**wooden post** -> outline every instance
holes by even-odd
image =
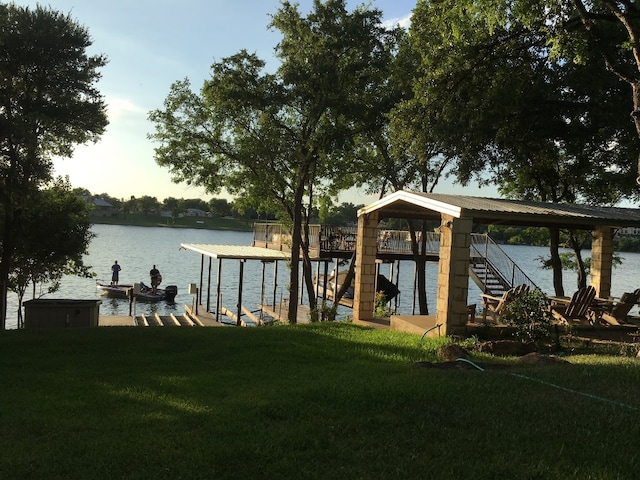
[[[198,303],[201,304],[201,297],[203,289],[203,285],[204,267],[204,259],[205,255],[203,254],[202,253],[201,258],[201,259],[200,282],[198,292]]]
[[[239,264],[240,262],[239,279],[238,293],[237,312],[237,318],[236,325],[241,327],[242,305],[242,299],[243,281],[244,267],[245,259],[240,259]]]
[[[221,300],[221,283],[222,263],[222,259],[218,257],[218,263],[217,282],[216,305],[216,321],[220,323]]]
[[[260,305],[264,305],[264,301],[265,283],[265,278],[266,260],[262,260],[261,285]]]
[[[212,257],[209,257],[208,275],[207,290],[207,299],[206,312],[210,312],[210,305],[211,285],[211,281],[212,261]]]
[[[275,260],[274,271],[274,279],[273,300],[273,304],[274,312],[276,307],[277,294],[277,290],[278,282],[277,284],[278,266],[278,260]]]

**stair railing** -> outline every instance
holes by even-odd
[[[490,238],[488,234],[471,234],[471,257],[479,257],[485,260],[487,268],[486,270],[491,269],[503,279],[509,288],[523,284],[529,285],[533,290],[538,288],[535,284],[517,264]]]

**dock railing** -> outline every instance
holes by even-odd
[[[291,251],[292,238],[291,234],[284,225],[277,223],[254,223],[252,246],[274,249],[287,252]],[[318,252],[320,245],[321,229],[321,225],[309,225],[309,237],[310,253],[313,255]]]
[[[309,228],[309,243],[311,252],[352,252],[356,248],[357,226],[336,226],[312,224]],[[254,227],[253,246],[259,246],[284,251],[290,251],[291,243],[291,235],[282,224],[274,223],[255,223]],[[393,230],[380,228],[378,232],[377,244],[379,253],[412,254],[410,234],[407,230]],[[440,241],[439,232],[427,232],[425,254],[438,254]],[[422,238],[421,233],[417,232],[417,241],[420,242]]]
[[[390,253],[410,255],[413,253],[412,248],[410,231],[404,230],[398,230],[378,229],[378,238],[377,242],[378,248],[378,252],[383,253]],[[440,235],[436,232],[427,232],[425,239],[426,240],[424,253],[430,255],[436,255],[439,253],[440,241]],[[421,246],[422,238],[422,232],[416,232],[416,240]]]

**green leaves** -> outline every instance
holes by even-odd
[[[624,197],[638,197],[633,174],[639,142],[627,115],[631,105],[621,82],[602,67],[603,41],[615,50],[623,38],[611,22],[603,1],[589,5],[588,17],[598,22],[600,36],[598,41],[586,34],[579,15],[579,2],[568,4],[556,1],[504,1],[492,0],[456,2],[445,0],[436,2],[418,2],[412,21],[411,46],[420,56],[420,68],[414,84],[415,98],[395,111],[420,112],[420,122],[406,124],[409,137],[418,138],[428,131],[432,143],[456,161],[456,177],[463,184],[473,179],[495,182],[504,196],[552,201],[583,201],[591,203],[614,203]],[[622,60],[618,52],[611,58],[628,73],[631,62]]]
[[[335,192],[352,185],[351,175],[357,164],[358,138],[374,122],[382,107],[378,102],[377,89],[386,80],[391,52],[395,49],[399,32],[382,28],[380,11],[360,8],[348,13],[344,0],[333,0],[326,2],[315,1],[313,11],[303,18],[296,5],[285,2],[271,17],[270,27],[281,31],[282,39],[275,50],[280,63],[275,73],[265,72],[265,61],[243,50],[212,65],[210,79],[205,82],[199,94],[192,93],[188,81],[174,83],[163,110],[151,112],[149,119],[156,124],[156,133],[150,136],[160,144],[156,149],[156,159],[160,165],[169,167],[176,180],[188,180],[216,191],[223,186],[257,208],[264,203],[278,202],[283,212],[301,211],[303,205],[294,203],[298,191],[304,191],[304,202],[311,206],[315,204],[314,191]]]
[[[36,278],[40,274],[54,281],[59,272],[69,270],[85,274],[81,257],[88,241],[82,232],[84,223],[83,213],[66,194],[69,187],[57,181],[52,184],[51,156],[71,156],[75,144],[98,140],[108,124],[105,102],[94,84],[100,78],[99,69],[106,64],[106,57],[86,53],[91,41],[88,31],[67,15],[39,6],[32,10],[12,4],[0,4],[0,142],[0,328],[4,329],[6,309],[6,294],[11,274],[13,283],[19,290],[24,284],[21,278]],[[37,213],[36,206],[51,214],[38,219],[42,227],[50,226],[46,240],[31,221]],[[56,237],[56,232],[70,233],[70,237],[65,240]],[[56,225],[46,224],[50,219],[56,219]],[[43,244],[48,250],[40,250]]]

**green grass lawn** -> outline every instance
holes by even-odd
[[[370,479],[374,478],[497,479],[637,479],[640,466],[640,359],[587,355],[568,357],[571,366],[521,366],[511,359],[501,361],[512,366],[505,370],[445,370],[414,367],[417,361],[436,361],[436,350],[445,340],[424,340],[412,334],[366,329],[346,323],[256,328],[104,328],[65,330],[23,330],[0,332],[0,373],[2,380],[0,407],[0,479]],[[474,357],[484,363],[498,360],[486,357]]]

